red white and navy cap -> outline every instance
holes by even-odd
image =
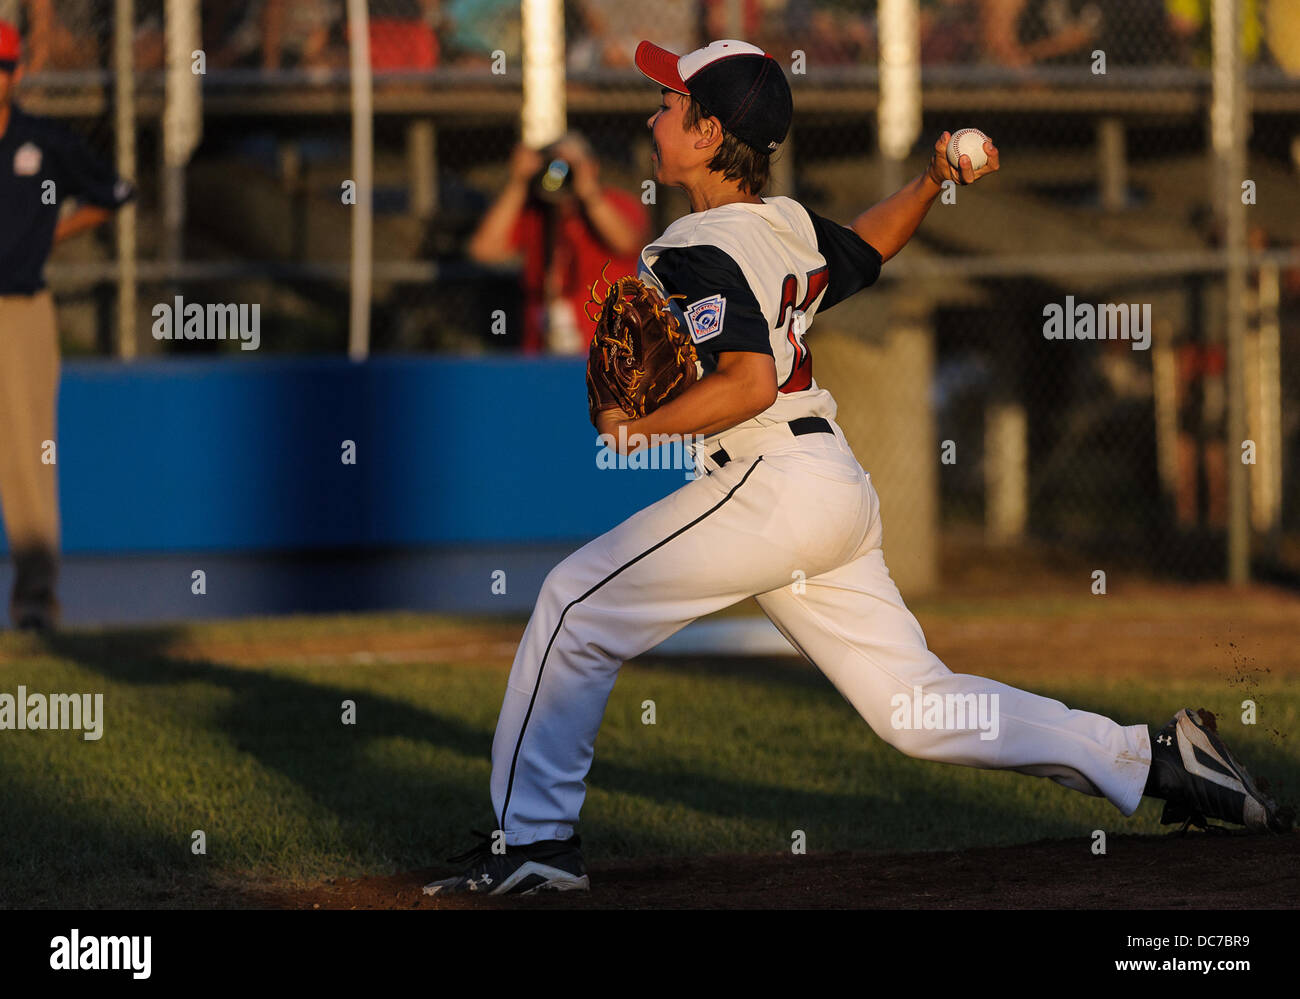
[[[14,25],[6,21],[0,20],[0,70],[12,71],[18,63],[21,53],[21,46],[19,33]]]
[[[739,40],[719,40],[680,57],[648,41],[641,41],[635,53],[635,65],[647,78],[661,86],[696,99],[710,115],[718,118],[723,128],[765,155],[775,151],[787,136],[792,118],[793,106],[790,88],[780,65],[759,47]]]

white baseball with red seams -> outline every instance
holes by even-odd
[[[966,155],[970,157],[972,169],[977,171],[987,164],[988,157],[982,145],[990,138],[977,128],[964,128],[952,134],[946,148],[946,159],[955,168],[959,168],[961,155]]]

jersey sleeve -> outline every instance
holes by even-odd
[[[818,307],[819,312],[829,308],[875,282],[881,270],[882,260],[881,254],[851,229],[808,211],[817,237],[818,251],[827,261],[829,277],[828,287]]]
[[[58,139],[58,152],[60,197],[66,194],[82,202],[108,209],[115,209],[131,200],[135,195],[134,185],[118,176],[106,160],[96,154],[82,138],[70,132],[63,132]]]
[[[687,321],[687,330],[700,353],[709,354],[731,351],[773,354],[768,323],[740,267],[727,253],[715,246],[698,245],[665,249],[652,268],[668,295],[684,295],[676,301]]]

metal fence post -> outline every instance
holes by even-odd
[[[123,178],[134,179],[136,174],[136,125],[133,40],[134,36],[134,0],[114,0],[114,18],[115,137],[117,174]],[[136,356],[137,348],[135,333],[137,290],[137,211],[135,201],[123,206],[117,215],[117,246],[118,268],[117,352],[120,359],[129,360]]]
[[[370,334],[369,326],[372,284],[373,249],[373,92],[370,57],[368,12],[365,0],[347,0],[349,34],[352,116],[352,159],[356,201],[352,208],[350,290],[349,357],[355,361],[365,360],[369,354]]]
[[[183,257],[183,231],[186,212],[185,169],[200,140],[203,127],[201,81],[192,64],[193,52],[201,46],[198,0],[166,0],[165,14],[166,77],[163,122],[163,170],[162,199],[164,259],[169,266],[175,267]]]
[[[563,5],[562,0],[523,0],[521,13],[523,36],[523,96],[521,118],[521,138],[524,143],[538,149],[559,137],[566,129],[565,51]]]
[[[920,134],[921,118],[920,27],[916,0],[881,0],[879,8],[879,100],[877,112],[878,142],[881,159],[881,196],[892,194],[902,183],[902,163]]]
[[[1213,94],[1211,125],[1216,187],[1214,200],[1222,220],[1227,261],[1225,297],[1227,420],[1226,460],[1228,489],[1227,506],[1227,579],[1236,586],[1248,582],[1250,574],[1250,535],[1247,470],[1242,461],[1242,445],[1246,437],[1245,385],[1246,221],[1240,186],[1245,177],[1247,132],[1240,24],[1241,0],[1215,0],[1213,11]]]

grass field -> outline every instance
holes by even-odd
[[[233,622],[111,632],[72,631],[45,642],[25,635],[0,635],[0,691],[104,693],[104,737],[89,742],[73,731],[0,731],[1,904],[8,907],[237,905],[239,890],[428,868],[467,844],[467,830],[494,824],[486,794],[492,733],[520,621],[454,621],[413,614]],[[1159,804],[1148,801],[1128,820],[1107,804],[1039,779],[921,762],[904,757],[876,737],[817,671],[796,660],[643,660],[625,665],[606,713],[581,826],[590,859],[789,852],[793,832],[803,830],[810,853],[846,849],[891,852],[967,848],[1107,833],[1156,833]],[[1288,801],[1300,783],[1296,740],[1300,707],[1294,627],[1300,600],[1272,593],[1234,602],[1213,589],[1151,592],[1142,599],[1106,605],[1095,598],[1008,602],[998,598],[919,602],[916,608],[935,651],[954,669],[992,676],[1127,722],[1162,722],[1180,706],[1210,707],[1234,749]],[[1248,696],[1260,706],[1259,725],[1240,725],[1241,701]],[[655,701],[656,725],[642,725],[642,703]],[[356,702],[356,724],[342,724],[344,701]],[[206,855],[190,850],[195,829],[206,835]]]

